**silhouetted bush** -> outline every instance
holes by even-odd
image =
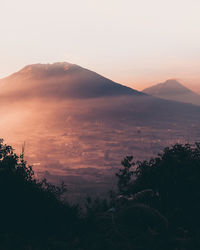
[[[3,140],[0,140],[0,236],[0,240],[3,242],[8,235],[14,238],[18,235],[17,239],[21,238],[24,243],[33,241],[37,246],[37,242],[42,242],[51,237],[59,239],[72,240],[75,234],[77,234],[78,218],[78,207],[72,206],[62,200],[62,195],[65,191],[65,187],[63,184],[59,187],[55,186],[52,184],[48,183],[46,179],[39,181],[34,178],[34,173],[31,166],[27,166],[27,164],[24,160],[23,154],[19,157],[14,153],[12,147],[3,144]]]
[[[165,148],[163,152],[149,161],[145,161],[134,163],[132,157],[126,157],[123,162],[123,168],[117,173],[118,181],[119,193],[131,201],[135,194],[144,190],[152,190],[152,197],[151,195],[144,197],[144,203],[149,205],[161,213],[167,220],[169,224],[168,232],[170,239],[168,242],[168,249],[183,244],[183,247],[187,247],[189,243],[189,249],[200,249],[200,243],[199,235],[200,231],[200,152],[200,144],[196,143],[195,145],[191,145],[187,144],[183,145],[177,144],[170,148]],[[155,199],[151,199],[154,195]]]
[[[6,145],[0,139],[0,249],[35,249],[62,250],[66,249],[77,250],[125,250],[141,249],[146,250],[167,250],[200,249],[200,218],[199,214],[200,208],[200,144],[190,145],[183,145],[177,144],[170,148],[165,148],[163,152],[149,161],[134,162],[132,156],[126,157],[122,162],[122,167],[116,174],[118,181],[118,191],[110,191],[110,199],[105,200],[87,198],[84,212],[80,213],[79,207],[70,205],[63,199],[63,195],[66,190],[64,183],[59,187],[49,183],[46,179],[40,180],[35,179],[33,169],[25,162],[23,154],[19,157],[14,153],[12,147]]]

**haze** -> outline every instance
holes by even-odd
[[[78,64],[95,71],[117,82],[123,83],[140,90],[155,83],[164,81],[170,78],[177,78],[195,91],[200,92],[199,81],[200,75],[199,71],[200,61],[200,35],[199,31],[200,19],[200,2],[196,0],[171,0],[167,1],[157,0],[124,1],[120,0],[98,1],[93,0],[77,1],[59,0],[55,1],[23,0],[14,1],[8,0],[0,0],[0,29],[1,33],[0,48],[0,78],[10,74],[30,63],[64,61]]]
[[[25,156],[28,163],[32,165],[38,178],[43,177],[54,183],[64,180],[67,184],[73,199],[79,199],[84,194],[93,195],[106,193],[111,184],[115,186],[115,174],[124,155],[134,155],[136,160],[148,159],[161,151],[164,147],[180,143],[193,143],[200,140],[200,106],[192,105],[190,100],[188,104],[156,98],[111,81],[89,70],[77,65],[62,62],[51,64],[39,64],[29,65],[19,71],[0,81],[0,107],[1,119],[0,126],[1,136],[8,145],[12,145],[20,155],[22,146],[25,141]],[[171,93],[168,87],[167,93]],[[200,96],[196,94],[199,101]]]

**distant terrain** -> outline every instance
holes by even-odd
[[[10,76],[0,80],[1,94],[0,93],[1,98],[5,97],[18,98],[43,97],[63,99],[88,98],[93,98],[107,96],[136,95],[145,95],[142,93],[137,91],[130,88],[114,82],[96,73],[86,69],[74,64],[63,62],[64,63],[44,64],[40,64],[28,65],[18,72],[13,74]]]
[[[0,80],[0,109],[1,113],[0,132],[0,137],[4,138],[6,143],[13,145],[19,153],[25,141],[25,158],[32,165],[38,177],[45,177],[52,182],[56,183],[62,180],[66,181],[68,188],[75,199],[79,198],[81,193],[93,195],[104,193],[108,188],[115,185],[116,181],[114,174],[117,170],[123,157],[134,154],[135,160],[150,158],[167,146],[176,143],[193,142],[200,139],[200,107],[189,104],[165,100],[154,97],[116,83],[80,66],[64,63],[57,63],[53,64],[42,64],[30,65],[6,78]]]
[[[153,96],[169,100],[172,100],[181,102],[190,103],[196,105],[200,105],[200,95],[194,92],[187,88],[176,80],[167,80],[166,82],[160,83],[148,88],[144,89],[142,92]]]

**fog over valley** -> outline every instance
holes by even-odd
[[[165,100],[144,94],[113,82],[95,73],[77,66],[64,63],[59,63],[51,65],[31,65],[16,73],[0,81],[1,88],[0,99],[1,122],[0,123],[1,137],[5,139],[6,143],[12,145],[19,154],[25,141],[25,158],[33,167],[38,177],[45,177],[56,184],[64,180],[74,199],[78,199],[81,194],[105,194],[111,184],[114,188],[116,182],[114,174],[119,167],[122,159],[127,155],[133,155],[136,160],[149,159],[164,148],[177,142],[184,143],[200,140],[200,107],[195,105]]]

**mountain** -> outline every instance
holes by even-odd
[[[29,65],[25,67],[21,70],[4,79],[0,80],[1,94],[11,96],[14,98],[18,97],[22,97],[33,96],[31,97],[40,96],[46,97],[51,96],[57,98],[93,98],[105,96],[137,95],[144,95],[137,91],[130,88],[114,82],[92,71],[86,69],[74,64],[63,62],[64,63],[44,64],[37,64]]]
[[[165,147],[177,143],[200,141],[200,107],[190,104],[166,100],[143,94],[125,86],[118,84],[91,71],[76,65],[67,63],[56,63],[54,64],[37,64],[28,66],[6,78],[0,80],[0,138],[4,138],[6,143],[13,146],[20,153],[25,141],[25,156],[28,163],[32,165],[35,172],[39,178],[45,177],[54,183],[64,180],[71,191],[67,194],[77,198],[100,194],[116,183],[115,173],[120,166],[121,160],[127,155],[134,155],[135,160],[147,159],[156,154]]]
[[[200,95],[199,95],[196,93],[187,88],[176,80],[168,80],[163,83],[160,83],[151,87],[144,89],[142,92],[153,96],[169,100],[172,100],[181,102],[190,103],[196,105],[200,105]]]

